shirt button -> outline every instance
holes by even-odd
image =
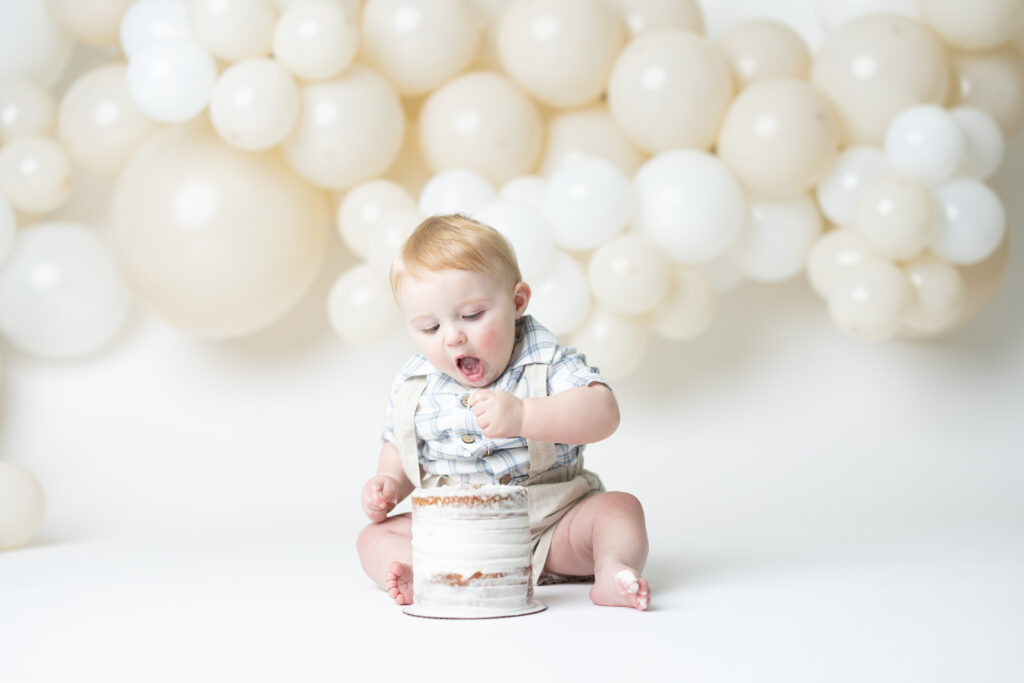
[[[468,407],[469,394],[466,394],[461,397],[460,402],[463,407]]]
[[[499,483],[502,485],[508,485],[511,481],[511,475],[506,473],[501,478],[500,476]]]
[[[470,434],[464,434],[462,437],[462,441],[467,444],[471,444],[475,442],[475,438]]]

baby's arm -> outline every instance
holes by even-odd
[[[517,436],[546,443],[589,444],[606,438],[616,431],[620,418],[617,403],[611,390],[603,383],[593,382],[588,386],[570,389],[550,396],[520,399],[507,392],[484,390],[476,392],[471,399],[478,424],[486,438]]]
[[[404,472],[399,454],[394,445],[385,441],[381,450],[377,475],[371,478],[364,486],[362,498],[362,508],[372,522],[377,523],[384,521],[388,513],[415,488]]]

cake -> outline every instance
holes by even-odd
[[[531,548],[526,489],[520,486],[486,485],[482,486],[451,486],[416,490],[412,495],[413,605],[405,610],[412,615],[454,618],[479,618],[520,615],[542,610],[544,606],[534,602],[531,578]]]

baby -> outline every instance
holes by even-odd
[[[593,576],[590,597],[595,604],[647,609],[650,598],[648,584],[640,575],[649,551],[643,510],[637,498],[627,493],[605,491],[599,477],[583,468],[583,445],[609,437],[619,425],[619,410],[613,394],[602,377],[572,348],[559,347],[554,336],[525,313],[532,292],[522,279],[513,249],[499,231],[461,215],[428,217],[405,242],[392,267],[391,284],[398,305],[419,353],[405,364],[390,393],[377,474],[362,489],[362,508],[372,522],[360,534],[357,545],[363,568],[400,605],[413,603],[411,516],[387,514],[414,489],[455,483],[527,485],[534,583]]]

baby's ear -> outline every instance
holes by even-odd
[[[526,310],[532,293],[530,287],[526,282],[520,281],[515,286],[513,292],[513,297],[515,308],[515,313],[517,318],[523,315]]]

